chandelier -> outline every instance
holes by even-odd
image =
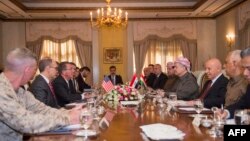
[[[128,18],[128,14],[126,11],[124,16],[123,13],[121,9],[113,8],[113,10],[110,6],[110,4],[111,0],[106,0],[107,3],[106,8],[107,9],[101,8],[99,8],[96,13],[97,14],[96,21],[94,21],[93,16],[92,10],[90,13],[90,18],[92,27],[99,27],[97,28],[104,27],[126,27],[127,25]]]

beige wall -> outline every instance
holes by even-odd
[[[109,67],[112,65],[116,66],[117,70],[117,74],[121,75],[123,79],[124,82],[128,81],[127,76],[127,56],[126,58],[127,52],[127,48],[126,39],[127,41],[126,34],[126,29],[110,28],[103,28],[99,30],[99,42],[100,40],[99,47],[99,60],[100,64],[99,75],[99,79],[100,81],[103,80],[103,76],[109,74]],[[120,63],[111,63],[113,64],[108,63],[104,63],[104,49],[113,49],[111,48],[116,48],[121,49],[122,57],[122,62]]]
[[[204,69],[203,66],[204,62],[208,59],[216,56],[216,24],[215,20],[197,20],[197,46],[198,52],[197,56],[198,60],[197,59],[198,66],[198,70],[200,70]]]
[[[237,26],[237,9],[235,8],[230,11],[222,15],[217,18],[216,19],[216,33],[217,43],[216,41],[217,50],[216,48],[217,53],[217,57],[222,61],[224,61],[225,58],[227,53],[231,50],[230,49],[227,45],[226,39],[226,35],[230,33],[236,35],[235,41],[231,49],[232,50],[236,48],[237,48],[237,36],[238,38],[237,31],[238,31]]]
[[[2,44],[3,48],[2,52],[3,56],[2,61],[3,61],[9,51],[15,48],[20,47],[25,47],[25,23],[23,22],[3,22],[2,25]]]

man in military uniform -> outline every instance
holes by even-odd
[[[28,91],[24,90],[21,86],[27,84],[33,77],[37,69],[37,65],[36,56],[26,48],[16,48],[8,54],[6,59],[5,64],[4,72],[0,74],[0,114],[1,112],[0,121],[0,140],[12,141],[16,141],[23,140],[23,133],[27,133],[29,134],[43,132],[65,125],[79,123],[79,117],[80,109],[74,109],[69,111],[63,110],[59,110],[48,107],[39,101],[34,98],[33,94]]]

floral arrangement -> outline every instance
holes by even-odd
[[[118,86],[114,86],[114,89],[107,93],[104,98],[107,101],[129,101],[138,100],[139,96],[139,92],[138,90],[127,85],[116,85]]]

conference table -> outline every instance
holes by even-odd
[[[106,129],[99,129],[100,133],[96,136],[90,137],[87,140],[94,141],[143,141],[147,140],[149,141],[152,139],[145,139],[146,136],[141,135],[142,131],[139,126],[157,123],[161,123],[170,125],[174,126],[178,129],[185,133],[183,141],[210,141],[208,140],[217,141],[222,141],[224,137],[219,137],[215,138],[211,137],[207,132],[209,129],[202,126],[197,127],[192,124],[193,118],[188,115],[190,114],[185,113],[181,113],[177,111],[172,111],[168,112],[167,110],[164,111],[158,110],[156,106],[152,105],[148,105],[139,112],[138,116],[134,116],[127,110],[118,111],[111,122],[109,127]],[[42,134],[38,135],[32,135],[27,141],[81,141],[86,140],[84,137],[78,137],[72,134],[59,134],[61,135],[55,134]]]

